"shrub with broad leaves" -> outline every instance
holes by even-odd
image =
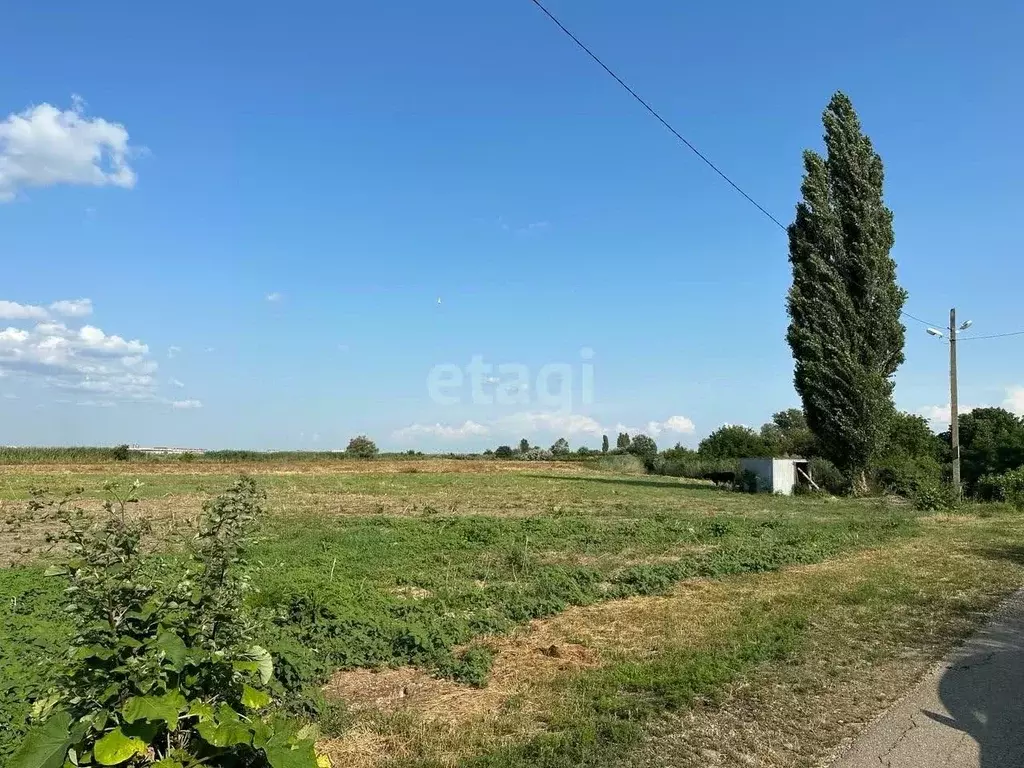
[[[138,482],[126,488],[107,485],[111,497],[98,517],[90,516],[68,496],[57,502],[38,492],[28,507],[39,519],[58,523],[60,532],[50,537],[65,553],[62,564],[48,568],[47,575],[68,579],[64,608],[74,617],[75,629],[54,691],[34,704],[34,725],[14,755],[8,768],[60,768],[84,766],[154,766],[160,768],[236,767],[311,768],[326,764],[314,754],[314,726],[301,727],[278,712],[269,688],[274,672],[271,654],[251,641],[256,628],[243,603],[248,586],[247,550],[261,514],[264,496],[252,479],[243,477],[224,493],[204,505],[185,573],[168,579],[167,568],[142,556],[148,524],[128,511],[137,501]]]

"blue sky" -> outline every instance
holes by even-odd
[[[384,3],[71,4],[56,14],[36,4],[13,4],[0,33],[0,105],[0,411],[0,444],[155,443],[215,447],[336,449],[361,432],[389,448],[469,450],[529,437],[545,446],[561,435],[590,446],[621,425],[655,432],[660,444],[693,444],[723,422],[761,424],[773,411],[795,404],[783,301],[789,278],[785,236],[636,105],[526,0]],[[678,128],[777,217],[788,223],[798,196],[803,148],[820,146],[820,113],[836,88],[848,92],[886,164],[888,202],[895,212],[896,256],[911,314],[942,324],[953,304],[979,335],[1022,330],[1024,152],[1021,148],[1024,7],[1004,0],[973,7],[960,3],[762,4],[550,0],[550,8]],[[1024,335],[961,344],[961,403],[1024,405]],[[897,376],[897,405],[936,416],[947,402],[945,346],[910,321],[905,364]],[[439,365],[470,366],[475,356],[495,368],[438,396],[428,383]],[[564,394],[569,370],[573,395],[541,398],[537,382]]]

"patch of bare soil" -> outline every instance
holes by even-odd
[[[533,621],[508,636],[489,637],[481,640],[496,653],[487,687],[476,688],[436,678],[418,669],[354,670],[337,673],[324,690],[328,697],[343,700],[349,708],[364,715],[346,735],[323,742],[320,746],[339,765],[368,768],[403,755],[426,755],[450,764],[472,744],[495,745],[506,740],[524,738],[542,729],[545,715],[555,704],[557,680],[601,665],[608,654],[629,653],[642,656],[668,643],[697,642],[719,628],[735,608],[714,594],[710,582],[695,582],[682,586],[669,597],[637,597],[572,608],[554,617]],[[396,731],[394,715],[406,716]]]
[[[27,564],[37,560],[45,560],[54,550],[54,546],[47,542],[47,534],[55,532],[59,525],[55,520],[41,521],[37,514],[28,515],[28,501],[0,500],[0,567]],[[144,520],[149,524],[152,534],[147,540],[151,548],[174,548],[195,531],[202,504],[206,497],[196,494],[176,494],[156,499],[148,499],[137,505],[128,505],[126,515],[129,519]],[[103,500],[83,498],[74,500],[74,505],[97,519],[103,515]],[[7,522],[15,519],[22,520],[14,524]]]

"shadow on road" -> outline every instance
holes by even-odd
[[[980,749],[979,768],[1007,768],[1024,765],[1024,636],[1018,623],[1012,623],[988,627],[964,649],[966,655],[958,658],[942,677],[939,686],[939,697],[950,716],[924,710],[924,714],[933,720],[965,733],[977,743]]]

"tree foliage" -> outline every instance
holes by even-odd
[[[375,443],[365,435],[361,435],[351,439],[346,449],[346,454],[354,457],[367,459],[375,457],[378,453],[378,449]]]
[[[561,437],[551,446],[550,450],[551,454],[557,456],[562,456],[570,453],[570,446],[568,441],[563,437]]]
[[[616,448],[620,450],[624,450],[629,448],[631,441],[630,436],[625,432],[620,432],[617,437],[616,444]]]
[[[1010,503],[1024,512],[1024,465],[1016,469],[998,475],[984,475],[977,482],[975,491],[978,498],[988,501],[1000,501]]]
[[[628,449],[628,452],[641,458],[646,460],[651,459],[657,455],[658,451],[657,445],[653,438],[645,434],[638,434],[631,439]]]
[[[495,457],[505,459],[513,457],[513,450],[510,446],[506,445],[500,445],[494,452]]]
[[[759,433],[748,427],[739,425],[725,425],[717,430],[701,441],[698,447],[698,453],[702,458],[713,459],[734,459],[767,456],[769,452],[769,448],[764,439]]]
[[[609,444],[609,439],[607,434],[602,436],[602,442],[601,453],[608,453],[610,445]]]
[[[773,414],[772,420],[761,427],[760,434],[766,445],[768,455],[779,456],[810,457],[817,454],[817,446],[802,409],[790,408]]]
[[[933,432],[926,419],[919,415],[896,411],[892,415],[887,427],[884,441],[879,451],[880,458],[884,460],[902,457],[926,457],[938,461],[945,458],[946,450],[941,438]]]
[[[807,149],[804,155],[805,173],[794,223],[789,227],[789,256],[794,275],[787,304],[791,320],[787,336],[795,361],[795,385],[822,453],[856,482],[882,444],[892,410],[892,376],[903,361],[904,331],[899,318],[907,294],[896,282],[896,265],[889,254],[894,240],[891,211],[883,204],[884,165],[863,131],[848,96],[836,92],[823,114],[827,158]]]
[[[526,453],[530,451],[531,447],[528,438],[521,438],[519,445],[519,453]]]
[[[999,475],[1024,465],[1024,419],[1002,408],[980,408],[959,416],[959,435],[961,451],[961,469],[963,481],[969,490],[973,490],[979,479],[985,475]],[[949,445],[951,440],[949,430],[941,436],[945,444]]]

